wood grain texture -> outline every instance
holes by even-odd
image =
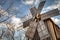
[[[45,20],[51,17],[53,17],[59,15],[59,10],[57,9],[53,9],[55,10],[52,10],[41,15],[41,20]]]
[[[49,19],[47,22],[51,35],[53,40],[57,40],[56,36],[54,31],[53,24]]]

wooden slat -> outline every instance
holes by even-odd
[[[42,3],[41,1],[38,7],[38,12],[40,13],[42,10],[46,1],[47,0],[43,0]]]
[[[29,27],[26,33],[26,36],[29,38],[33,38],[34,34],[36,30],[37,24],[36,22],[31,22]]]
[[[28,20],[24,22],[23,21],[23,26],[24,28],[30,25],[30,23],[32,20],[32,18]]]
[[[40,39],[44,39],[48,37],[49,37],[49,35],[46,25],[45,26],[44,21],[41,20],[39,23],[37,30],[38,30],[38,33],[40,37]]]
[[[52,10],[41,15],[41,19],[44,20],[49,18],[55,16],[59,15],[59,10],[57,9],[53,9],[55,10]]]
[[[37,11],[38,10],[34,7],[33,6],[30,10],[33,17],[36,15]]]

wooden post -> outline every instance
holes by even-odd
[[[53,24],[49,19],[47,22],[49,30],[51,34],[53,40],[57,40],[56,36],[54,31]]]

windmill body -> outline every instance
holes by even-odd
[[[49,18],[55,16],[59,15],[59,10],[58,9],[54,9],[45,13],[41,14],[39,13],[41,13],[41,11],[46,1],[44,0],[39,4],[38,9],[37,9],[34,7],[33,6],[30,10],[32,14],[33,18],[31,18],[31,19],[24,22],[23,21],[23,25],[24,27],[29,26],[28,31],[27,29],[26,35],[29,39],[30,40],[57,40],[55,34],[53,26],[50,22],[52,22],[47,19],[51,19]],[[40,20],[36,22],[37,21],[34,21],[37,14],[40,14],[40,19]],[[37,18],[36,20],[38,20]],[[45,21],[46,19],[46,23]],[[49,23],[50,23],[50,24],[49,25]],[[26,26],[26,24],[27,24],[27,25]]]

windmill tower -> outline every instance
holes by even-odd
[[[33,7],[30,10],[32,14],[33,17],[30,19],[24,22],[23,22],[23,25],[25,27],[29,26],[29,27],[26,33],[26,35],[28,37],[29,40],[57,40],[56,33],[55,33],[54,26],[53,26],[54,24],[53,24],[52,20],[50,19],[50,17],[56,16],[59,15],[59,10],[58,9],[53,9],[53,10],[47,12],[42,14],[40,14],[42,9],[46,1],[46,0],[43,0],[42,2],[40,2],[39,6],[38,6],[38,9],[35,8],[35,7]],[[37,20],[37,22],[35,21],[34,20],[36,19]],[[38,17],[37,15],[39,15]],[[37,16],[37,17],[36,16]]]

